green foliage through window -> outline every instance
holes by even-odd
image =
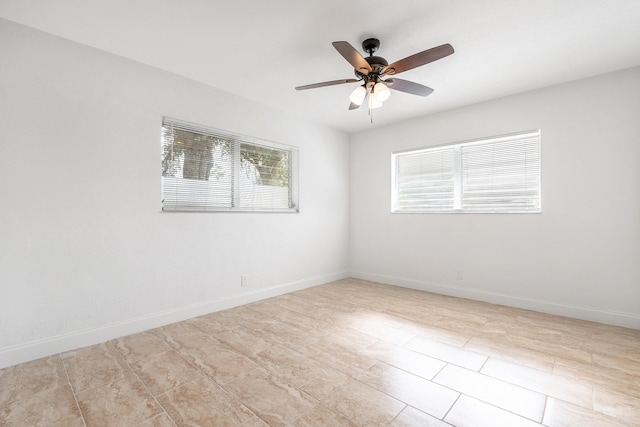
[[[163,210],[253,210],[276,211],[297,211],[297,189],[295,181],[297,149],[279,144],[253,139],[239,135],[230,134],[164,117],[163,123],[162,166],[163,198]]]

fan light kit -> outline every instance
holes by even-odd
[[[369,53],[369,57],[363,57],[355,48],[345,41],[338,41],[331,43],[335,48],[354,68],[355,78],[330,81],[295,87],[297,91],[341,84],[361,82],[361,85],[354,90],[349,97],[350,103],[349,110],[358,109],[366,100],[369,110],[381,107],[390,96],[390,89],[420,96],[426,96],[432,93],[433,89],[411,81],[394,78],[382,79],[385,77],[413,69],[445,57],[454,53],[453,47],[449,44],[441,45],[415,54],[390,64],[383,58],[372,54],[378,50],[381,42],[373,37],[362,41],[362,47],[365,52]]]

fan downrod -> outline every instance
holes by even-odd
[[[364,58],[371,67],[371,71],[367,74],[362,73],[356,69],[354,71],[357,77],[366,81],[378,81],[381,72],[389,63],[383,58],[372,54],[379,49],[380,43],[379,39],[375,38],[368,38],[362,42],[362,49],[370,55]]]

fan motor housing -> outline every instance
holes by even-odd
[[[375,68],[376,64],[377,65],[381,67],[384,67],[388,65],[388,63],[384,58],[377,56],[372,56],[364,58],[371,66]]]
[[[382,71],[388,64],[387,60],[382,57],[376,56],[371,56],[364,58],[369,64],[373,70],[367,75],[379,75]],[[357,78],[362,78],[366,75],[354,69],[355,74]]]

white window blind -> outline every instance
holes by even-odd
[[[162,128],[162,210],[167,211],[244,211],[297,212],[297,149],[292,147],[188,123],[164,117]]]
[[[494,141],[461,146],[462,176],[462,209],[467,211],[480,212],[540,212],[540,154],[539,133],[535,133],[498,139]]]
[[[452,147],[434,150],[425,150],[408,153],[397,158],[396,169],[398,186],[395,203],[395,209],[405,211],[437,211],[454,209],[454,151]]]
[[[540,131],[523,133],[453,144],[441,147],[392,153],[392,212],[515,212],[541,212],[540,143]]]

